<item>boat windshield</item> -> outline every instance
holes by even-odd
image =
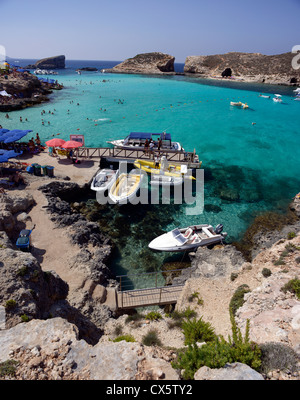
[[[177,235],[181,234],[180,230],[177,228],[173,230],[172,233],[174,237],[179,236]]]
[[[186,243],[187,239],[183,236],[179,229],[174,229],[172,232],[175,239],[179,241],[181,243],[179,244],[183,244]]]

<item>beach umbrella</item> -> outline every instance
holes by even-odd
[[[49,147],[60,147],[64,145],[65,142],[66,144],[65,140],[57,138],[53,138],[55,139],[52,139],[46,142],[46,145]]]
[[[83,146],[83,143],[75,141],[70,140],[70,141],[65,142],[61,147],[65,149],[70,149],[77,148]]]
[[[22,151],[18,152],[18,153],[13,150],[6,150],[0,149],[0,162],[7,162],[10,158],[14,158],[22,154],[23,153]]]
[[[4,140],[4,143],[11,143],[19,140],[28,134],[28,132],[26,131],[19,131],[21,132],[16,132],[12,134]]]
[[[8,131],[2,134],[0,132],[0,141],[6,143],[10,143],[19,140],[30,132],[32,132],[32,130],[10,130],[12,131]]]

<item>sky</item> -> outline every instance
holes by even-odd
[[[290,52],[295,45],[300,45],[299,25],[300,17],[300,0],[125,0],[52,0],[47,2],[39,0],[0,0],[0,45],[4,46],[7,56],[14,58],[37,59],[64,54],[68,60],[101,60],[122,61],[138,54],[156,51],[172,55],[177,63],[184,63],[187,56],[196,55],[205,55],[225,53],[233,51],[256,52],[269,55]]]

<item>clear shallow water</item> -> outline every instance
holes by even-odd
[[[142,205],[122,211],[116,209],[108,211],[111,223],[107,231],[116,230],[116,241],[118,252],[113,266],[117,273],[126,273],[131,270],[140,271],[147,265],[154,265],[159,270],[166,256],[162,254],[149,254],[147,244],[158,232],[154,232],[158,224],[161,231],[194,223],[223,224],[230,240],[238,240],[257,214],[270,210],[284,212],[291,199],[300,189],[299,168],[300,150],[299,141],[300,103],[293,100],[293,89],[279,86],[241,84],[236,82],[195,79],[181,76],[163,77],[152,77],[140,75],[108,74],[84,72],[79,76],[74,70],[79,67],[92,66],[105,69],[117,63],[97,65],[91,61],[72,65],[55,77],[65,86],[65,90],[54,92],[51,96],[51,102],[10,114],[11,118],[7,120],[1,115],[1,126],[10,129],[32,129],[35,137],[37,131],[43,141],[58,135],[67,140],[70,134],[84,134],[87,147],[107,146],[106,140],[123,138],[132,131],[161,132],[165,129],[189,151],[196,149],[205,171],[205,207],[203,215],[186,216],[186,206],[159,206],[148,208]],[[277,104],[270,99],[260,98],[258,93],[283,94],[283,104]],[[245,110],[230,106],[230,101],[248,102],[249,109]],[[27,118],[28,122],[19,123],[20,116]],[[124,234],[119,226],[127,226]],[[40,116],[43,109],[47,113]],[[41,124],[43,117],[45,125]]]

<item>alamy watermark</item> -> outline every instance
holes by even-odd
[[[203,213],[204,205],[204,169],[196,169],[195,179],[191,179],[191,176],[183,176],[183,183],[178,185],[165,183],[161,185],[149,185],[147,173],[140,169],[135,169],[129,172],[127,180],[129,186],[130,175],[139,174],[142,183],[134,195],[126,197],[123,199],[117,202],[119,205],[126,204],[152,204],[156,205],[163,204],[186,204],[185,211],[187,215],[198,215]],[[109,195],[109,191],[97,191],[96,196],[97,202],[102,205],[107,204],[116,204],[116,202]],[[127,174],[127,163],[125,162],[119,165],[119,176],[122,174]],[[156,174],[151,174],[151,179],[162,175]]]
[[[294,45],[292,49],[292,53],[296,53],[292,60],[292,68],[295,70],[299,70],[300,68],[300,45]]]

